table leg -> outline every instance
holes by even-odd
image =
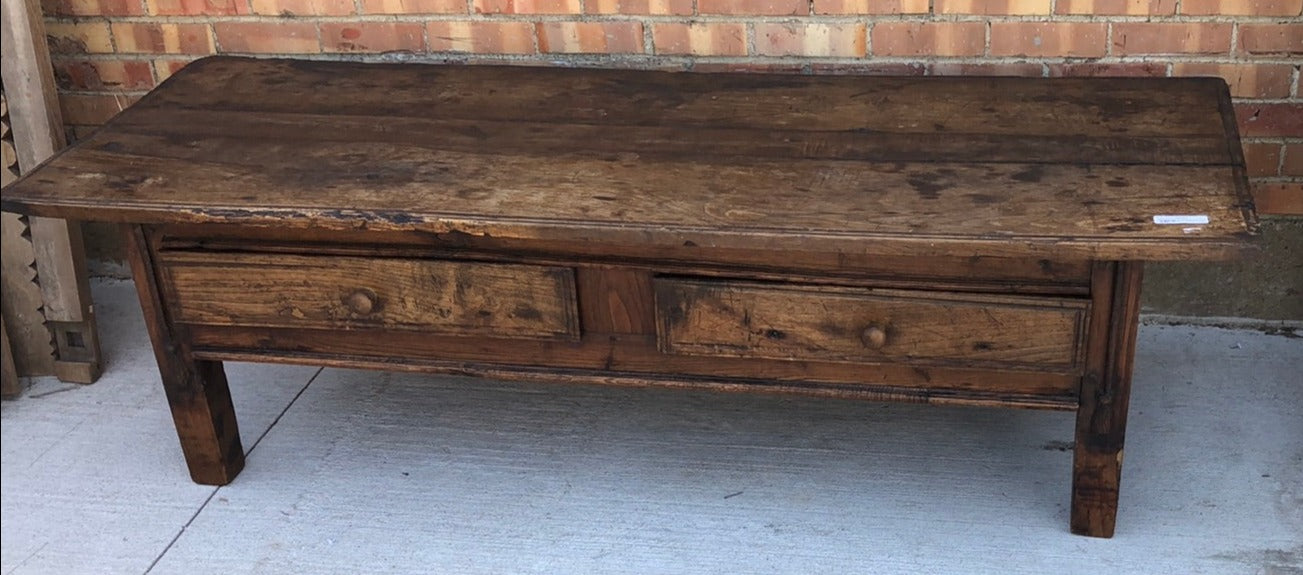
[[[1071,531],[1076,534],[1098,537],[1112,537],[1115,523],[1138,318],[1143,264],[1136,262],[1104,262],[1095,264],[1092,276],[1093,306],[1087,352],[1087,368],[1082,380],[1076,424],[1071,519]]]
[[[127,230],[130,263],[165,390],[181,445],[192,478],[197,484],[222,485],[230,483],[243,468],[244,454],[225,373],[220,362],[195,359],[168,319],[152,260],[152,253],[143,229],[139,226],[130,226]]]

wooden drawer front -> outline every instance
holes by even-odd
[[[570,268],[471,262],[347,257],[163,252],[160,256],[176,319],[182,323],[247,326],[320,328],[379,328],[509,337],[578,339],[579,327],[573,272]]]
[[[848,362],[898,361],[915,363],[1016,366],[1069,372],[1077,367],[1087,305],[1083,300],[807,286],[787,286],[735,281],[688,280],[657,278],[655,285],[660,350],[672,354]]]

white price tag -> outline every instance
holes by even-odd
[[[1210,220],[1208,215],[1155,215],[1153,218],[1153,223],[1163,225],[1189,225],[1208,224]]]

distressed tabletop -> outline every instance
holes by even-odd
[[[1130,260],[1230,258],[1248,247],[1257,227],[1228,93],[1219,78],[910,78],[678,73],[610,70],[332,62],[210,57],[191,64],[100,130],[4,190],[4,210],[76,219],[140,223],[227,223],[278,227],[468,233],[508,238],[585,240],[638,246],[748,248],[891,255],[1003,256]]]

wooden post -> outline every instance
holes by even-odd
[[[0,394],[5,398],[17,397],[22,391],[22,385],[16,370],[7,329],[2,316],[0,316]]]
[[[49,375],[53,373],[53,351],[50,334],[45,324],[41,291],[35,282],[34,253],[27,231],[26,219],[16,214],[3,211],[0,215],[0,279],[2,298],[0,309],[10,340],[10,351],[18,373],[25,376]],[[0,180],[9,180],[8,170],[0,171]]]
[[[91,299],[81,229],[77,222],[50,218],[31,218],[30,223],[36,259],[38,277],[45,304],[44,310],[48,325],[53,333],[55,349],[54,373],[61,381],[88,384],[97,380],[101,372],[101,354]]]
[[[175,326],[169,320],[155,274],[153,254],[143,229],[139,226],[126,226],[130,264],[164,387],[181,445],[192,479],[197,483],[209,485],[225,485],[234,479],[244,466],[244,454],[232,401],[221,362],[196,360],[187,345],[174,333]]]
[[[55,350],[54,373],[63,381],[91,383],[101,374],[100,350],[90,298],[82,239],[78,223],[55,219],[34,217],[29,220],[32,243],[36,253],[37,278],[43,295],[45,317],[53,333]],[[3,27],[3,80],[19,167],[22,172],[28,172],[66,145],[39,3],[35,0],[0,0],[0,23]]]
[[[1107,538],[1113,536],[1117,510],[1127,415],[1139,313],[1143,264],[1136,262],[1096,263],[1092,276],[1092,296],[1093,302],[1091,336],[1087,350],[1087,367],[1080,390],[1075,438],[1071,520],[1071,531],[1076,534]]]

